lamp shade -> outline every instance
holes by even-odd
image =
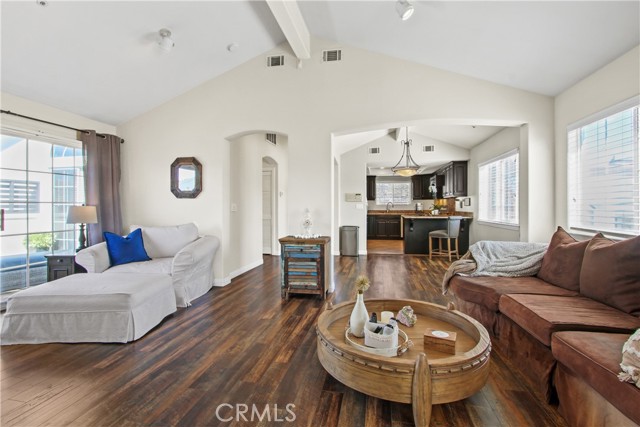
[[[68,211],[67,222],[69,224],[93,224],[97,223],[97,212],[95,206],[71,206]]]

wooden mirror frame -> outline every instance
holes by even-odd
[[[202,164],[194,157],[182,157],[176,159],[171,165],[171,192],[178,198],[195,198],[202,192]],[[195,169],[195,188],[191,191],[184,191],[179,188],[179,169],[183,166],[193,166]]]

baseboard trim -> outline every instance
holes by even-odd
[[[229,284],[232,279],[261,265],[263,265],[264,262],[262,258],[231,272],[228,276],[219,279],[215,279],[213,285],[217,287],[223,287]]]

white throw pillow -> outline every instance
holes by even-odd
[[[169,257],[173,257],[183,248],[190,243],[198,239],[198,229],[195,224],[190,223],[176,226],[154,227],[150,227],[135,225],[131,225],[130,230],[132,231],[138,228],[142,228],[142,233],[145,250],[151,259]]]

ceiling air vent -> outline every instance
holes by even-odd
[[[368,149],[370,155],[371,154],[379,154],[380,152],[380,148],[378,147],[372,147]]]
[[[276,55],[272,56],[268,56],[267,59],[267,67],[272,67],[283,66],[284,64],[284,55]]]
[[[435,151],[435,146],[433,145],[426,145],[424,146],[423,147],[423,152],[431,152]]]
[[[327,51],[323,51],[323,62],[328,62],[341,61],[341,50],[325,50]]]
[[[276,145],[276,134],[274,133],[266,133],[266,141],[271,143],[275,145]]]

